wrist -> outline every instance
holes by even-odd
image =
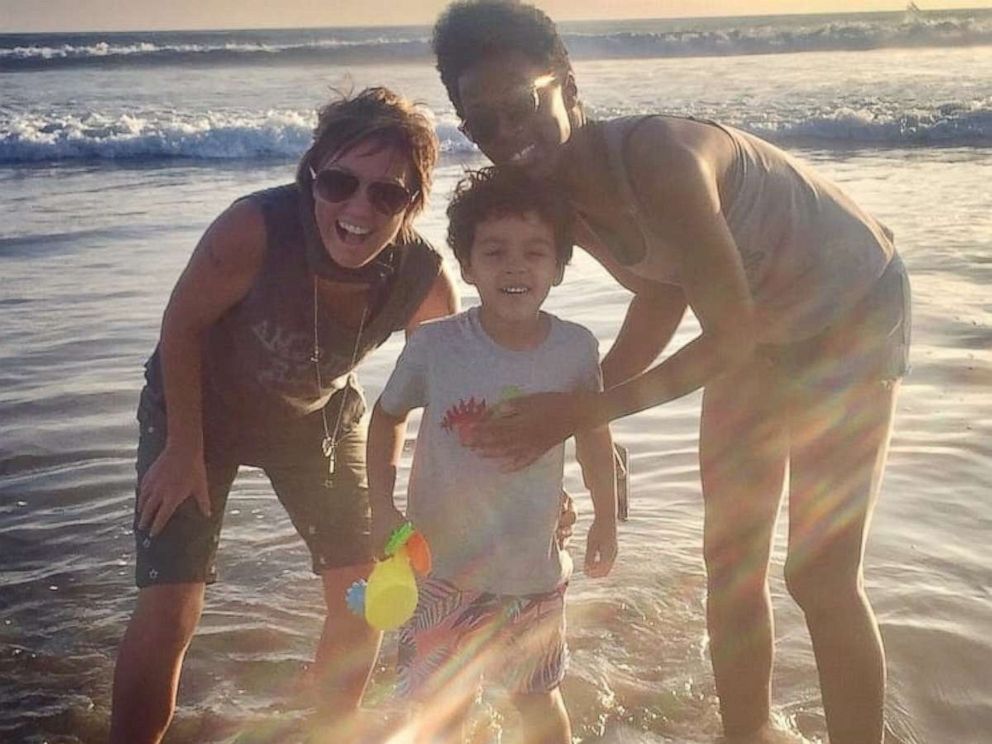
[[[202,437],[185,437],[177,435],[175,436],[167,436],[164,451],[170,455],[180,456],[190,458],[201,457],[203,453],[203,446]]]

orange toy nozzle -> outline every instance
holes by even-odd
[[[432,559],[429,546],[423,535],[419,532],[414,532],[409,538],[405,546],[411,565],[417,573],[424,575],[430,572],[432,563]]]

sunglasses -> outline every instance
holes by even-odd
[[[499,133],[501,120],[506,122],[511,128],[518,128],[522,125],[539,110],[540,104],[539,91],[556,81],[554,74],[546,74],[535,79],[528,85],[522,86],[513,94],[508,96],[495,107],[479,106],[465,112],[462,123],[457,127],[464,135],[477,144],[493,140]]]
[[[352,173],[332,167],[316,172],[311,166],[309,170],[315,195],[324,202],[337,203],[346,201],[356,194],[363,184],[362,179]],[[392,216],[400,213],[408,207],[416,195],[401,184],[389,181],[368,181],[365,186],[368,199],[377,211]]]

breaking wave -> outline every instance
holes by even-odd
[[[187,114],[176,112],[105,114],[19,114],[6,118],[0,112],[0,164],[73,160],[159,160],[163,159],[240,160],[263,158],[296,159],[308,147],[315,120],[310,112],[272,110],[263,112]],[[828,110],[798,111],[769,118],[766,113],[753,119],[723,111],[719,119],[774,141],[812,143],[825,147],[872,146],[953,146],[992,147],[992,97],[973,101],[945,103],[934,107],[906,110],[841,106]],[[468,153],[474,148],[457,129],[456,122],[450,117],[439,119],[437,129],[444,153]]]
[[[616,21],[608,29],[599,24],[562,24],[564,40],[575,59],[687,57],[858,50],[901,47],[938,47],[992,44],[992,12],[978,11],[867,14],[863,16],[818,16],[769,19],[631,22],[628,30],[618,30]],[[399,29],[357,30],[339,29],[256,32],[166,32],[95,34],[0,35],[0,72],[22,71],[92,65],[156,65],[266,63],[297,63],[350,64],[430,61],[429,29],[411,27]]]

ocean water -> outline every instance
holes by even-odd
[[[446,197],[463,168],[483,161],[463,138],[428,57],[426,28],[62,35],[0,35],[0,701],[0,742],[101,742],[106,734],[114,653],[135,599],[130,528],[140,366],[153,347],[167,296],[201,231],[233,198],[290,179],[314,121],[313,110],[338,89],[384,83],[432,108],[445,150],[432,203],[417,226],[442,246]],[[888,652],[890,741],[908,744],[978,744],[992,737],[992,551],[992,292],[992,11],[946,12],[567,24],[581,95],[594,116],[656,111],[716,118],[765,136],[815,164],[893,229],[913,280],[915,308],[913,371],[904,384],[887,472],[868,550],[866,578]],[[696,459],[699,395],[615,423],[615,434],[632,452],[632,517],[621,529],[621,560],[608,580],[573,579],[569,613],[573,666],[564,688],[579,742],[711,742],[720,729],[706,651],[699,482]],[[323,615],[319,583],[309,572],[305,552],[260,472],[244,468],[232,494],[221,544],[220,573],[187,660],[171,742],[227,741],[236,731],[301,716],[288,690],[313,651]],[[813,741],[826,739],[814,666],[802,619],[781,582],[784,529],[779,530],[772,580],[777,622],[776,711],[781,720]],[[628,296],[582,254],[548,302],[553,311],[589,326],[606,349],[617,331]],[[397,336],[360,370],[371,398],[379,391],[402,342]],[[388,637],[369,705],[388,708],[389,656],[396,642]],[[566,475],[582,512],[573,551],[579,560],[591,510],[572,465]],[[493,715],[494,725],[513,741],[513,720]],[[689,319],[676,340],[683,343],[697,330]]]

